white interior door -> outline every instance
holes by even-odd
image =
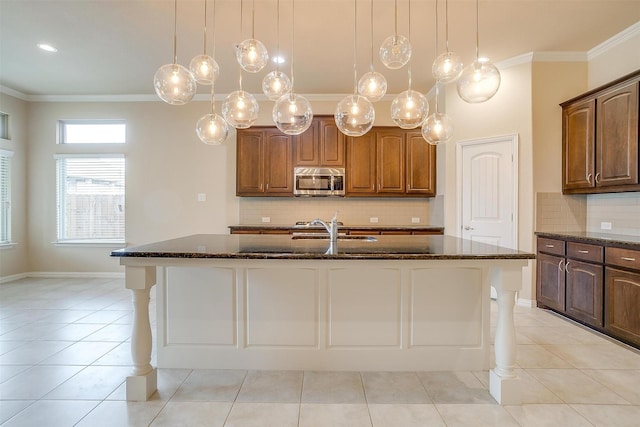
[[[461,142],[457,145],[458,197],[458,222],[459,236],[465,239],[517,249],[517,191],[518,187],[517,172],[517,135],[504,136]]]

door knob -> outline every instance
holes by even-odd
[[[474,230],[474,228],[470,226],[466,225],[468,226],[464,226],[464,230]]]

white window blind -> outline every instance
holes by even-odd
[[[0,150],[0,244],[11,243],[11,157],[13,156],[13,152],[5,150]]]
[[[57,225],[59,242],[69,241],[92,242],[124,242],[125,236],[125,158],[120,155],[112,155],[88,156],[57,156]]]

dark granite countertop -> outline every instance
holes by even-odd
[[[312,238],[306,239],[296,239],[289,235],[244,235],[240,234],[226,235],[200,234],[112,251],[110,256],[119,257],[182,258],[274,259],[367,259],[408,260],[493,259],[535,259],[534,254],[443,235],[407,236],[377,236],[372,240],[361,238],[343,238],[332,246],[327,239]]]
[[[640,236],[623,235],[595,232],[536,232],[535,234],[540,237],[561,239],[579,242],[595,244],[640,250]]]
[[[443,232],[445,228],[441,226],[421,225],[341,225],[339,229],[358,230],[393,231],[434,231]],[[298,226],[287,224],[274,225],[270,224],[250,224],[248,225],[234,225],[227,227],[231,230],[282,230],[304,231],[306,229],[322,229],[322,226],[311,226],[313,227]]]

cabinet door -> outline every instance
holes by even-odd
[[[563,190],[590,188],[595,186],[594,168],[595,162],[594,158],[595,150],[594,140],[595,124],[595,99],[589,99],[563,108]]]
[[[376,192],[376,145],[374,132],[370,132],[360,137],[351,137],[347,138],[347,156],[346,179],[346,193],[350,195],[374,195]]]
[[[537,258],[537,301],[546,306],[563,312],[565,308],[565,285],[564,258],[545,254],[538,253]]]
[[[345,136],[337,127],[334,117],[318,118],[318,124],[320,144],[319,150],[320,152],[320,165],[330,167],[345,167]]]
[[[237,138],[237,144],[236,193],[238,196],[249,195],[261,195],[264,191],[263,145],[264,141],[264,132],[260,130],[244,130],[238,131]]]
[[[319,148],[320,136],[318,123],[315,119],[310,127],[303,133],[295,137],[294,136],[295,150],[295,166],[320,166],[320,161]]]
[[[406,136],[407,155],[406,164],[406,192],[409,194],[418,194],[426,196],[436,196],[436,146],[427,143],[422,136],[420,132],[409,132]]]
[[[640,273],[629,272],[608,267],[605,268],[605,329],[613,335],[630,341],[637,344],[640,344],[640,296]]]
[[[591,325],[603,327],[603,267],[600,265],[592,264],[574,260],[567,260],[565,268],[566,274],[566,313]]]
[[[597,97],[597,122],[596,127],[597,131],[596,146],[596,180],[597,186],[608,186],[638,184],[638,81],[620,87],[616,88]]]
[[[265,192],[270,194],[289,195],[293,195],[293,176],[292,153],[292,137],[281,133],[276,128],[275,130],[265,130],[264,166],[265,170]]]
[[[405,133],[401,130],[376,131],[377,159],[377,193],[405,193]]]

